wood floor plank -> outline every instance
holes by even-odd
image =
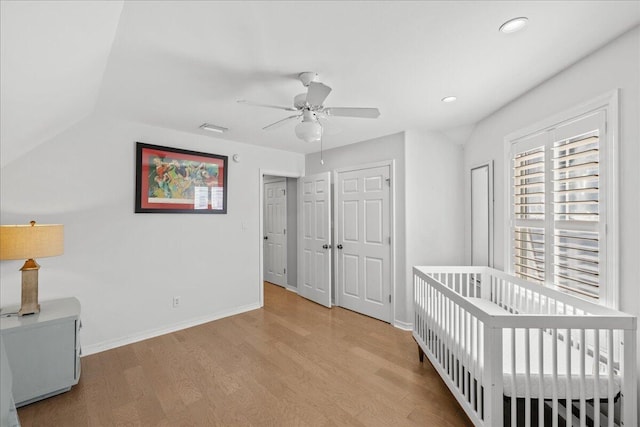
[[[265,283],[263,308],[82,358],[81,382],[69,392],[18,409],[23,427],[56,425],[73,426],[319,426],[468,426],[472,425],[429,362],[420,363],[411,334],[374,319],[336,307],[328,309],[275,285]]]

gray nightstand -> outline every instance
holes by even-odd
[[[81,326],[80,317],[80,303],[75,297],[55,300],[42,301],[40,313],[19,317],[15,315],[0,318],[0,329],[13,379],[13,399],[18,407],[67,391],[78,382],[81,370],[79,332]],[[0,315],[19,311],[19,306],[2,308]]]

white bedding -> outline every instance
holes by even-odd
[[[569,381],[567,377],[568,370],[566,360],[567,350],[564,341],[558,341],[557,352],[557,398],[564,399],[568,396],[567,383],[571,385],[571,398],[575,400],[581,397],[580,384],[580,352],[574,348],[570,348],[571,362],[571,376]],[[516,329],[515,337],[516,341],[515,376],[515,397],[525,397],[526,386],[525,363],[525,331],[521,329]],[[554,339],[549,333],[543,333],[543,361],[542,392],[545,399],[553,398],[552,351],[552,344]],[[539,330],[531,330],[529,339],[530,345],[530,397],[535,398],[540,397],[539,383],[540,379],[539,370]],[[510,329],[504,329],[503,334],[503,379],[504,395],[509,397],[514,394],[512,388],[511,346],[512,334]],[[590,356],[585,354],[585,370],[584,393],[585,399],[593,399],[596,395],[595,390],[594,359]],[[607,374],[600,374],[598,382],[598,395],[602,398],[607,398],[609,380]],[[614,387],[613,396],[617,395],[620,390],[619,380],[614,376]]]
[[[595,398],[595,387],[594,362],[593,357],[585,354],[585,374],[584,389],[581,393],[580,368],[580,351],[571,346],[571,379],[567,379],[567,349],[564,341],[557,341],[557,379],[556,386],[558,399],[565,399],[568,395],[568,383],[571,389],[570,399],[577,400],[583,395],[586,400]],[[525,329],[516,329],[515,397],[526,397],[525,350]],[[531,328],[529,336],[530,356],[530,398],[540,398],[539,356],[538,352],[539,330]],[[553,337],[547,333],[543,333],[543,361],[542,394],[544,399],[553,399],[552,351]],[[514,396],[512,381],[511,351],[512,329],[503,329],[503,394],[508,397]],[[467,298],[470,302],[489,314],[496,313],[504,314],[503,309],[490,301],[478,298]],[[601,373],[598,382],[598,394],[601,399],[607,399],[609,379],[606,373]],[[613,385],[613,397],[620,392],[620,379],[614,376]]]

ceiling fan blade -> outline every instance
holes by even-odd
[[[261,129],[266,130],[271,130],[279,127],[286,123],[288,120],[301,117],[301,115],[293,115],[275,122],[266,126]]]
[[[278,109],[288,111],[298,111],[296,108],[292,107],[287,107],[275,105],[259,103],[254,102],[245,100],[237,100],[238,103],[247,105],[254,106],[270,108]]]
[[[346,107],[328,107],[323,109],[323,112],[329,116],[355,117],[360,118],[376,118],[380,116],[380,111],[376,108],[368,108]]]
[[[310,82],[308,89],[306,100],[310,106],[321,106],[331,91],[332,89],[322,83],[318,82]]]

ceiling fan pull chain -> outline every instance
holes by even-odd
[[[323,154],[323,140],[324,128],[321,123],[320,126],[320,139],[321,151],[321,155],[320,164],[323,165],[324,165]]]

